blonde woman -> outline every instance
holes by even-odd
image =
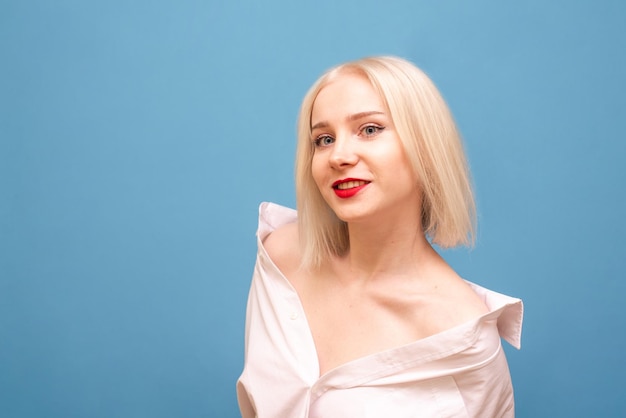
[[[345,63],[328,71],[314,84],[304,98],[299,117],[296,168],[297,211],[269,203],[261,204],[258,234],[258,255],[248,302],[244,369],[236,387],[242,417],[343,417],[514,417],[514,402],[511,380],[500,337],[519,348],[522,319],[522,302],[464,280],[434,251],[431,242],[445,248],[474,242],[475,208],[466,160],[459,135],[446,104],[429,78],[410,62],[394,57],[376,57]]]

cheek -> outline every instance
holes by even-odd
[[[325,172],[323,163],[319,157],[316,157],[316,154],[314,154],[312,159],[311,166],[311,174],[316,185],[320,188],[320,184],[324,181]]]
[[[409,160],[408,156],[404,153],[402,149],[396,148],[389,148],[385,150],[381,150],[378,154],[378,162],[380,163],[379,167],[393,167],[392,177],[398,182],[402,182],[404,184],[414,184],[417,188],[418,180],[413,167]]]
[[[417,177],[413,168],[408,161],[404,160],[398,166],[397,174],[399,179],[401,179],[405,183],[417,187],[418,185],[418,181]]]
[[[405,159],[404,157],[402,165],[403,169],[402,172],[403,180],[413,191],[418,192],[420,188],[419,184],[419,180],[417,175],[414,169],[406,157]]]

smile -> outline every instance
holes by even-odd
[[[334,186],[334,188],[341,190],[343,190],[357,187],[362,186],[368,183],[368,182],[361,180],[355,180],[351,181],[348,181],[340,183]]]
[[[333,183],[332,187],[336,195],[341,198],[349,198],[355,195],[364,188],[370,183],[369,181],[354,179],[343,179]]]

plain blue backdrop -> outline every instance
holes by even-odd
[[[294,206],[293,164],[296,111],[308,86],[329,66],[366,55],[395,54],[412,60],[432,77],[448,101],[464,137],[476,183],[480,227],[476,249],[445,252],[445,257],[465,278],[524,299],[526,307],[522,351],[506,348],[515,385],[518,417],[625,417],[625,358],[626,184],[624,122],[626,118],[626,3],[619,1],[375,1],[371,0],[261,1],[56,1],[0,0],[0,417],[238,417],[234,386],[242,367],[245,306],[254,260],[257,207],[264,199]]]

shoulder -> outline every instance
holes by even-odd
[[[263,246],[267,253],[274,263],[283,273],[286,276],[295,271],[299,268],[301,253],[299,242],[299,235],[297,221],[283,225],[272,232],[263,240]]]
[[[442,321],[443,328],[451,327],[474,319],[483,315],[488,312],[488,308],[482,299],[463,278],[442,259],[439,258],[435,268],[431,271],[433,279],[433,292],[430,296],[433,303],[430,307],[434,308],[435,317],[439,319],[435,322]]]
[[[448,311],[454,318],[455,322],[462,323],[483,315],[487,313],[488,309],[484,302],[469,285],[469,284],[454,272],[451,276],[444,280],[445,295],[442,295],[445,301],[444,305]]]

